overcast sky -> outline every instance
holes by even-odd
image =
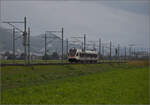
[[[1,1],[1,17],[2,17],[1,21],[8,20],[16,20],[18,21],[23,20],[24,16],[27,16],[28,25],[31,27],[31,35],[38,35],[43,33],[48,30],[60,30],[64,26],[64,34],[65,38],[69,38],[73,36],[83,36],[84,32],[87,36],[87,40],[98,40],[100,37],[102,41],[109,42],[111,39],[114,44],[121,44],[122,46],[126,46],[129,44],[137,44],[137,46],[143,46],[148,47],[150,38],[150,1],[128,1],[130,0],[122,2],[114,1],[92,1],[63,1],[59,2],[55,1],[28,1]],[[8,25],[0,24],[4,27],[8,27]]]

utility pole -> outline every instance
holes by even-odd
[[[129,46],[129,58],[131,61],[131,46]]]
[[[66,45],[66,56],[68,53],[68,40],[67,38]]]
[[[136,51],[135,50],[135,46],[134,48],[134,51],[133,54],[135,60]]]
[[[45,60],[47,63],[47,40],[46,31],[45,33],[45,54],[44,58],[45,56]]]
[[[67,62],[68,50],[68,38],[66,41],[66,62]]]
[[[99,59],[100,61],[101,51],[101,39],[99,37]]]
[[[84,46],[83,48],[83,42],[81,42],[81,47],[83,52],[84,48],[83,50]]]
[[[25,64],[26,66],[27,61],[26,63],[27,57],[27,53],[26,49],[27,45],[27,37],[26,26],[27,22],[26,21],[26,17],[24,17],[24,31],[23,35],[24,39],[23,37],[24,41],[24,44],[23,42],[24,48],[24,55],[25,59],[24,57]]]
[[[104,49],[104,45],[103,44],[102,48],[103,60],[104,63],[104,55],[105,57],[104,51],[105,53]]]
[[[111,51],[112,45],[111,40],[110,42],[110,58],[111,60],[111,56],[112,50]]]
[[[62,26],[62,28],[62,64],[63,62],[63,38],[64,30]]]
[[[86,50],[86,34],[84,34],[84,53]]]
[[[15,54],[15,28],[13,26],[13,63],[15,64],[16,55]]]
[[[81,39],[82,38],[83,40],[83,42],[81,41],[82,52],[83,50],[85,53],[86,47],[86,35],[85,33],[83,37],[73,37],[71,38],[80,38]]]
[[[125,50],[125,61],[126,59],[126,46],[124,52]]]
[[[93,43],[93,51],[96,51],[95,43]]]
[[[28,64],[30,64],[30,28],[28,26]]]
[[[118,43],[118,60],[120,60],[120,45]]]
[[[47,55],[47,38],[58,38],[56,37],[48,37],[46,36],[46,32],[55,33],[61,33],[62,39],[62,55],[61,60],[63,64],[63,54],[64,56],[63,51],[63,39],[64,35],[63,37],[64,30],[63,27],[61,31],[46,31],[45,34],[45,38],[44,36],[45,40],[45,55]]]
[[[26,44],[25,42],[27,41],[25,39],[27,38],[25,37],[27,33],[26,32],[26,18],[25,16],[24,21],[4,21],[1,23],[6,23],[13,27],[13,55],[15,55],[15,39],[16,41],[15,36],[15,30],[17,30],[21,32],[21,34],[22,32],[24,37],[23,38],[24,41],[23,42],[24,47]],[[19,23],[24,24],[24,31],[23,31],[14,25],[14,23]],[[25,48],[24,50],[26,51]],[[26,59],[25,60],[26,62]],[[14,61],[15,63],[15,60]]]
[[[133,55],[132,47],[136,45],[134,44],[129,44],[129,51],[130,61],[132,59]]]

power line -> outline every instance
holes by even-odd
[[[26,52],[27,42],[27,37],[26,26],[27,22],[26,19],[26,15],[24,18],[24,21],[4,21],[1,23],[6,23],[13,27],[15,29],[23,33],[23,40],[24,52],[24,56],[25,66],[26,64],[27,56]],[[14,25],[13,23],[24,23],[24,31],[23,31]],[[13,40],[15,41],[15,37]],[[14,31],[14,33],[15,33],[15,32]],[[14,42],[14,44],[15,44],[15,43]]]
[[[14,25],[9,21],[3,21],[3,23],[6,23],[13,27],[17,30],[23,33],[25,31],[23,31],[19,28]],[[18,23],[17,20],[16,23]],[[15,23],[14,21],[13,23]],[[19,21],[19,23],[20,23],[20,22]]]
[[[63,64],[63,54],[64,56],[63,51],[63,39],[64,35],[63,37],[64,31],[63,26],[61,31],[46,31],[45,34],[45,38],[44,36],[45,40],[45,58],[47,55],[47,38],[58,38],[56,37],[47,37],[46,33],[49,32],[50,33],[54,32],[55,33],[61,33],[62,39],[62,55],[61,60]],[[47,59],[46,57],[45,61]]]
[[[85,53],[86,49],[86,35],[85,33],[83,37],[76,36],[78,37],[70,37],[73,38],[79,39],[83,38],[83,43],[81,42],[82,49]]]

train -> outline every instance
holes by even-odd
[[[72,49],[69,49],[68,56],[68,61],[71,63],[97,63],[98,57],[98,53],[95,51],[88,50],[84,51],[79,49],[74,48],[70,48]]]

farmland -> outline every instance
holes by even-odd
[[[40,64],[38,63],[42,64],[51,63],[51,64],[56,63],[62,63],[62,62],[61,58],[60,60],[32,60],[31,59],[30,64]],[[117,60],[113,59],[115,60],[98,60],[98,62],[125,62],[126,60],[121,59],[123,60]],[[0,63],[3,64],[14,64],[14,61],[12,60],[0,60]],[[24,60],[15,60],[15,64],[25,64]],[[63,63],[69,63],[68,60],[64,59],[66,60],[63,60]]]
[[[147,62],[130,62],[127,64],[87,64],[67,65],[33,66],[6,66],[1,68],[2,83],[1,88],[1,100],[2,104],[149,104],[149,68]]]
[[[31,60],[31,63],[61,63],[61,60]],[[14,63],[13,60],[1,60],[1,64],[13,64]],[[15,63],[18,64],[24,64],[25,63],[24,60],[15,60]],[[67,62],[65,59],[64,62]]]

